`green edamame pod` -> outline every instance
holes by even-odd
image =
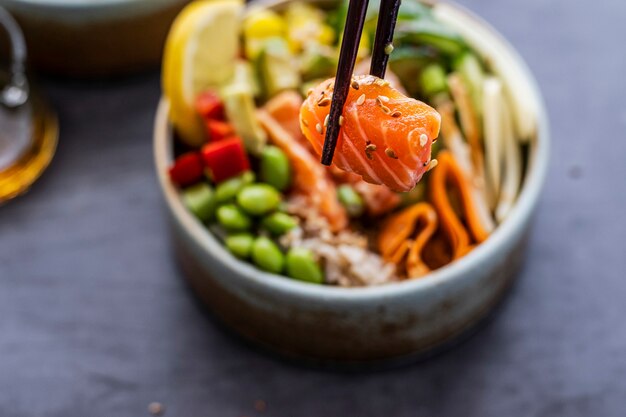
[[[182,198],[185,205],[196,217],[202,221],[207,221],[212,218],[216,207],[216,203],[213,189],[207,183],[200,183],[182,190]]]
[[[218,221],[226,230],[233,231],[244,231],[250,229],[251,225],[251,220],[240,208],[233,204],[227,204],[217,208],[216,216]]]
[[[261,269],[273,273],[280,274],[283,270],[285,261],[284,256],[277,245],[270,239],[266,237],[259,237],[254,241],[251,254],[253,262]]]
[[[349,185],[345,184],[339,186],[337,190],[338,198],[340,202],[345,208],[348,213],[351,217],[357,217],[362,215],[364,211],[364,203],[360,195]]]
[[[446,74],[444,69],[440,64],[433,63],[423,69],[421,75],[421,84],[423,93],[427,96],[431,97],[439,93],[447,91],[447,87]]]
[[[262,181],[274,187],[280,191],[287,189],[291,181],[291,172],[289,160],[284,152],[279,148],[275,146],[267,146],[262,150],[260,165],[260,177]]]
[[[246,185],[253,183],[255,180],[255,174],[251,171],[247,171],[240,175],[221,182],[215,189],[215,199],[218,204],[223,204],[234,200],[238,192]]]
[[[288,276],[292,278],[307,282],[319,284],[323,283],[324,277],[322,270],[315,260],[312,252],[308,249],[295,247],[290,249],[286,257],[286,271]]]
[[[237,195],[237,202],[239,206],[249,214],[258,216],[263,215],[276,209],[281,204],[281,195],[273,186],[266,184],[252,184],[242,188]]]
[[[254,241],[254,237],[248,233],[241,233],[239,234],[231,235],[226,237],[225,241],[225,245],[230,252],[237,257],[241,259],[247,259],[250,255]]]
[[[263,227],[271,233],[276,235],[280,235],[285,233],[292,229],[298,225],[298,220],[292,216],[281,212],[275,212],[263,218],[261,223]]]

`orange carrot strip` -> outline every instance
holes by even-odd
[[[489,234],[481,225],[470,190],[471,186],[451,154],[447,151],[442,151],[437,156],[439,163],[432,173],[430,187],[431,200],[439,216],[441,226],[451,245],[453,253],[453,260],[463,256],[473,248],[472,236],[474,242],[479,243],[487,239]],[[460,194],[463,215],[469,232],[458,217],[451,204],[448,192],[449,185],[454,187]]]
[[[401,265],[407,253],[408,253],[404,268],[410,278],[416,278],[427,273],[431,270],[422,259],[422,251],[437,229],[437,214],[429,203],[418,203],[390,217],[383,227],[378,239],[378,247],[384,259],[397,265]],[[408,237],[415,235],[414,240]]]

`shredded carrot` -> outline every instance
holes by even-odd
[[[479,218],[470,190],[471,186],[457,163],[448,151],[442,151],[437,156],[439,163],[432,173],[429,185],[431,200],[439,216],[441,227],[451,246],[453,260],[461,257],[470,251],[476,243],[480,243],[487,239],[489,232],[484,229]],[[452,187],[458,192],[463,219],[467,225],[467,229],[453,208],[449,192],[448,186]]]
[[[429,203],[418,203],[390,217],[383,226],[378,238],[378,249],[385,260],[395,264],[406,271],[408,277],[413,278],[425,275],[430,269],[423,260],[422,252],[437,229],[437,213]]]

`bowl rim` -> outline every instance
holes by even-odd
[[[502,35],[488,23],[463,7],[451,1],[444,2],[468,16],[476,25],[481,26],[510,53],[521,73],[531,87],[531,93],[537,105],[537,130],[530,159],[519,196],[506,219],[499,225],[486,241],[479,245],[467,255],[419,279],[399,281],[376,286],[362,287],[343,287],[311,284],[287,278],[283,276],[262,271],[250,264],[240,260],[231,255],[212,233],[185,208],[176,187],[168,180],[167,169],[172,160],[172,129],[167,120],[169,104],[166,98],[162,97],[157,110],[154,127],[154,156],[159,184],[171,213],[186,231],[208,256],[216,258],[226,267],[250,283],[277,291],[308,298],[328,301],[357,302],[367,300],[393,297],[413,292],[426,291],[462,277],[466,271],[480,268],[481,264],[488,262],[499,247],[512,238],[523,227],[536,206],[547,175],[550,143],[549,124],[544,102],[536,81],[526,64],[519,54]]]

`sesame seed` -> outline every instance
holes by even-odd
[[[340,116],[339,119],[339,126],[342,126],[344,121],[344,117],[342,116]]]
[[[318,122],[316,125],[316,130],[320,135],[322,132],[322,127]]]
[[[302,119],[301,120],[302,124],[306,127],[310,126],[308,125],[310,124],[306,121],[308,120]]]
[[[379,98],[381,102],[389,102],[390,100],[387,96],[381,95],[379,95],[378,98]]]
[[[398,159],[398,157],[395,152],[392,148],[386,148],[385,150],[385,154],[389,157],[393,159]]]
[[[438,160],[436,159],[432,159],[429,164],[427,170],[428,171],[432,170],[434,168],[438,165]]]
[[[361,94],[357,100],[356,103],[358,105],[362,105],[364,103],[366,96],[365,98],[365,94]]]
[[[392,114],[391,112],[391,117],[392,117],[396,118],[401,116],[402,114],[401,112],[396,110]]]
[[[359,83],[357,81],[353,80],[351,84],[351,87],[356,90],[360,89],[359,88]]]
[[[370,160],[373,160],[373,157],[371,153],[366,150],[365,153],[366,157]]]
[[[327,97],[323,97],[325,98],[321,98],[318,102],[318,106],[323,107],[327,106],[331,103],[331,99]]]
[[[427,144],[428,138],[429,137],[425,134],[421,134],[419,140],[420,146],[424,147]]]
[[[256,401],[255,402],[254,407],[256,411],[261,413],[265,411],[267,408],[267,403],[263,400],[258,400]]]
[[[327,127],[328,125],[329,119],[329,115],[326,115],[325,119],[324,120],[324,127]]]
[[[148,410],[151,414],[156,416],[159,415],[163,414],[165,410],[165,408],[161,403],[155,402],[153,402],[148,405]]]
[[[311,95],[314,91],[313,87],[312,89],[311,87],[307,92],[307,97]]]
[[[389,84],[386,80],[382,79],[377,79],[373,82],[377,85],[380,86],[387,86]]]
[[[388,114],[392,111],[389,108],[381,104],[381,108],[384,113]]]
[[[390,43],[385,46],[384,51],[386,55],[389,55],[393,52],[394,48],[393,44],[391,43]]]
[[[365,149],[370,152],[376,151],[377,148],[376,145],[372,144],[368,144]]]

